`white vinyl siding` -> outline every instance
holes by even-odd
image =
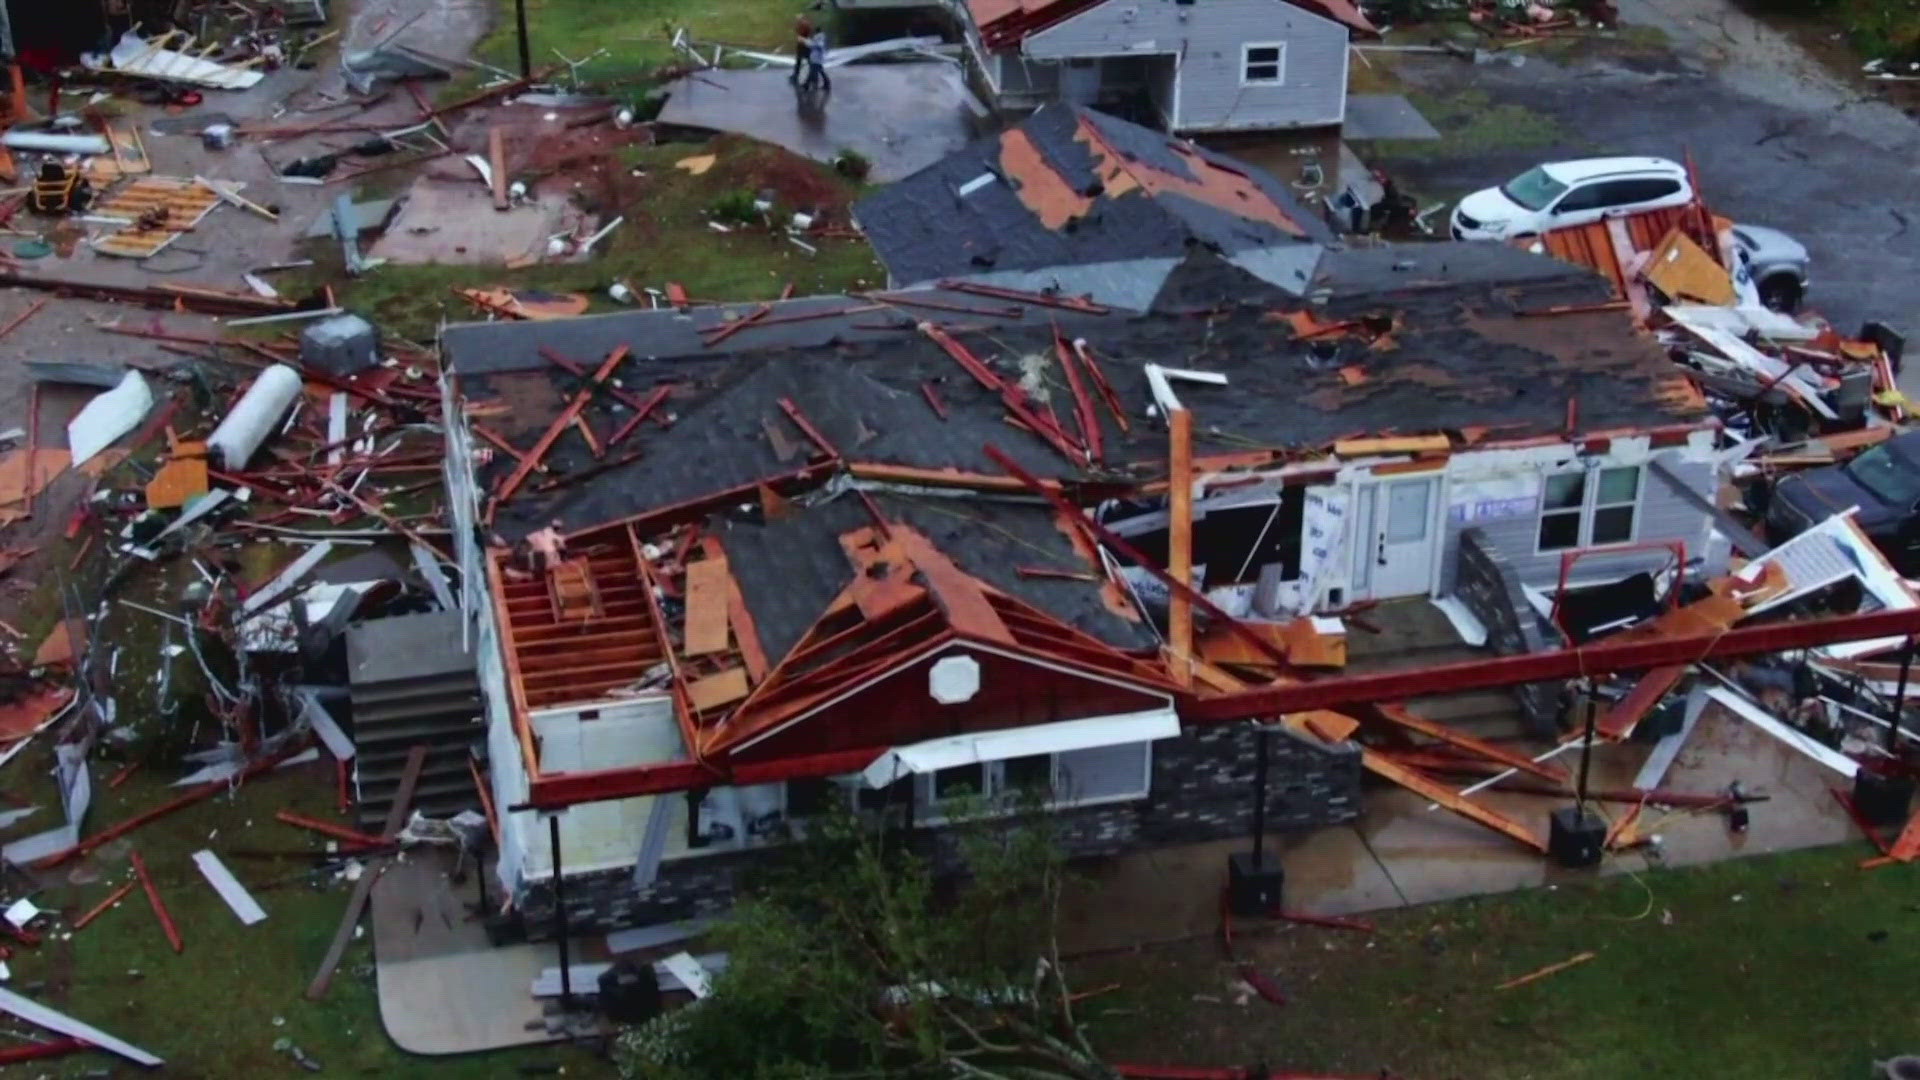
[[[1165,96],[1174,115],[1168,125],[1177,132],[1273,130],[1340,124],[1345,116],[1348,28],[1284,0],[1206,0],[1202,3],[1178,4],[1171,0],[1108,0],[1027,38],[1020,49],[1030,60],[1055,61],[1071,57],[1138,57],[1156,54],[1176,58],[1176,91]],[[1245,82],[1244,44],[1283,45],[1278,82]]]
[[[1523,584],[1546,588],[1558,583],[1562,550],[1542,550],[1539,543],[1543,506],[1538,504],[1523,511],[1490,518],[1462,520],[1457,513],[1461,502],[1474,498],[1456,491],[1451,499],[1455,513],[1449,513],[1441,564],[1441,593],[1451,592],[1457,565],[1459,534],[1468,528],[1478,528],[1491,546],[1505,556]],[[1718,560],[1694,567],[1701,574],[1725,572],[1724,544],[1710,544],[1713,527],[1711,517],[1642,466],[1632,524],[1634,540],[1645,544],[1674,541],[1684,543],[1689,561],[1708,557]],[[1578,577],[1596,580],[1670,566],[1673,554],[1661,549],[1635,549],[1583,557],[1577,565]],[[1685,486],[1702,498],[1712,500],[1719,484],[1714,466],[1704,461],[1684,461],[1674,454],[1661,459]],[[1582,529],[1591,528],[1583,492]],[[1544,475],[1532,490],[1536,498],[1544,494]],[[1460,488],[1473,484],[1472,480],[1453,480],[1449,485]]]

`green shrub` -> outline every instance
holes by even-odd
[[[724,193],[710,208],[711,218],[726,224],[748,225],[760,223],[761,216],[756,206],[757,197],[753,191],[745,189],[737,189]]]

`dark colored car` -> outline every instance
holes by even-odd
[[[1920,576],[1920,430],[1896,437],[1864,451],[1845,464],[1807,470],[1787,476],[1775,485],[1767,513],[1769,540],[1777,544],[1835,514],[1857,506],[1856,524],[1871,538],[1898,572],[1907,576]]]

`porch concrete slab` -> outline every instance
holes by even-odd
[[[404,1051],[425,1055],[446,1055],[557,1041],[542,1022],[542,1005],[527,992],[541,969],[557,965],[557,951],[551,944],[491,947],[479,919],[468,920],[468,905],[479,899],[470,864],[464,884],[452,884],[453,853],[436,850],[414,850],[380,877],[372,891],[370,903],[375,940],[376,978],[382,1022],[390,1038]]]
[[[1285,907],[1312,914],[1345,915],[1591,879],[1595,871],[1567,870],[1514,841],[1444,809],[1428,810],[1425,797],[1373,780],[1362,799],[1362,816],[1351,824],[1268,838],[1285,870]],[[1732,833],[1723,812],[1644,809],[1639,828],[1662,837],[1659,858],[1637,851],[1607,856],[1598,874],[1638,872],[1653,866],[1680,867],[1849,841],[1858,835],[1828,790],[1846,783],[1841,777],[1719,709],[1708,709],[1660,787],[1680,792],[1715,794],[1737,779],[1750,794],[1770,797],[1752,805],[1748,831]],[[1074,952],[1114,949],[1217,933],[1227,855],[1250,846],[1243,838],[1145,850],[1101,862],[1083,871],[1084,883],[1063,903],[1063,950]],[[1631,744],[1596,746],[1590,781],[1595,788],[1630,787],[1651,747]],[[1570,798],[1489,792],[1474,796],[1476,802],[1546,836],[1549,814]],[[1633,808],[1626,803],[1596,804],[1609,821],[1618,821]],[[1531,754],[1547,746],[1513,743],[1514,750]],[[1577,770],[1577,751],[1556,759]]]
[[[475,176],[471,184],[421,177],[410,186],[405,200],[381,237],[367,251],[368,256],[402,264],[495,264],[543,255],[549,236],[580,225],[581,213],[572,207],[566,192],[543,193],[537,190],[526,202],[507,211],[495,211],[490,189]]]
[[[830,162],[846,148],[859,152],[871,162],[870,181],[891,183],[930,165],[965,146],[976,135],[977,105],[956,67],[948,63],[850,64],[831,69],[832,91],[818,106],[803,104],[788,81],[786,69],[708,70],[679,79],[667,87],[670,96],[656,120],[662,124],[744,135],[821,162]]]

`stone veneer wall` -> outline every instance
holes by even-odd
[[[1489,542],[1481,529],[1469,528],[1460,535],[1453,592],[1488,630],[1488,643],[1500,656],[1545,651],[1554,647],[1543,634],[1537,614],[1528,601],[1508,560]],[[1514,689],[1532,732],[1545,738],[1559,734],[1563,682],[1547,681],[1520,685]]]
[[[1257,729],[1250,723],[1231,723],[1195,729],[1154,744],[1152,794],[1147,799],[1063,810],[1056,814],[1063,847],[1073,857],[1112,856],[1142,847],[1245,836],[1251,831]],[[681,858],[663,865],[654,884],[642,894],[633,888],[630,868],[569,877],[565,885],[570,928],[574,933],[602,931],[721,911],[731,905],[737,876],[764,854],[761,850]],[[1275,726],[1269,731],[1267,828],[1274,831],[1311,828],[1354,820],[1358,813],[1361,767],[1357,745],[1329,747]],[[518,906],[528,936],[537,940],[552,936],[553,893],[549,882],[523,887]],[[928,831],[922,838],[931,850],[937,848],[937,831]]]

